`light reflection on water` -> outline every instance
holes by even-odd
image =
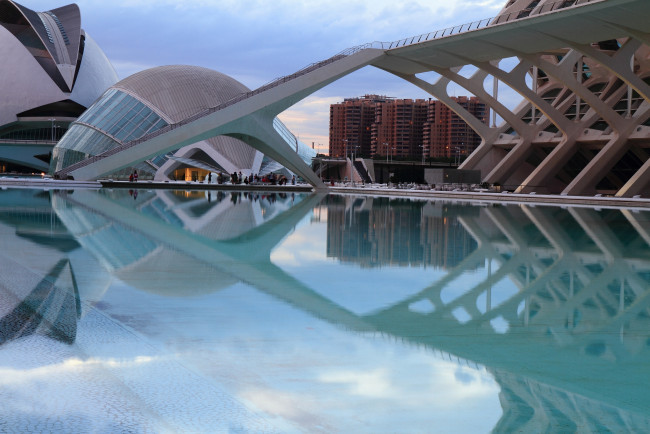
[[[650,212],[630,210],[458,204],[369,197],[169,191],[58,191],[7,190],[0,192],[0,355],[0,431],[18,431],[27,428],[51,431],[199,431],[356,432],[617,431],[646,431],[650,428],[649,353]]]

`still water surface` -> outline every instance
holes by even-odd
[[[8,189],[0,193],[0,431],[123,432],[431,432],[650,431],[650,211],[491,204],[477,205],[357,196],[106,190],[51,191]]]

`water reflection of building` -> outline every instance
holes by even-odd
[[[459,221],[478,243],[478,248],[442,278],[417,294],[365,318],[383,332],[481,364],[491,371],[502,388],[501,397],[504,415],[495,430],[502,432],[552,431],[564,426],[569,431],[598,431],[604,426],[613,431],[646,431],[650,425],[647,400],[650,315],[650,232],[648,212],[524,206],[482,208],[478,216],[459,216]],[[487,273],[470,284],[464,277],[475,268],[477,263],[488,263]]]
[[[54,196],[54,203],[59,216],[82,246],[99,260],[110,274],[141,290],[173,296],[186,296],[214,292],[237,283],[239,278],[226,270],[217,268],[209,259],[202,258],[198,251],[189,251],[174,242],[170,234],[168,242],[161,242],[166,233],[161,230],[159,238],[139,229],[138,220],[145,226],[147,220],[160,223],[168,232],[177,231],[196,237],[204,243],[226,241],[240,237],[289,209],[292,204],[292,195],[262,194],[243,192],[193,192],[165,190],[136,192],[123,190],[96,192],[81,192],[68,196],[64,193]],[[133,218],[116,219],[108,211],[109,207],[130,207]],[[83,195],[96,206],[84,206],[84,200],[77,201],[76,197]],[[184,270],[184,273],[166,273],[168,269]],[[165,273],[164,286],[161,284],[160,273]]]
[[[357,197],[328,197],[320,206],[328,208],[328,251],[345,252],[346,229],[351,231],[348,254],[359,252],[376,261],[398,257],[412,258],[411,244],[420,242],[423,219],[433,222],[432,238],[442,233],[453,246],[455,231],[443,227],[455,220],[467,234],[459,237],[461,247],[443,247],[439,257],[448,252],[446,273],[423,289],[363,316],[353,313],[268,263],[268,252],[290,233],[297,222],[319,202],[306,200],[276,216],[271,226],[253,228],[226,242],[215,242],[190,231],[191,219],[179,212],[200,205],[189,198],[161,207],[174,213],[186,228],[170,221],[158,227],[153,220],[129,210],[130,202],[122,200],[96,201],[87,195],[70,200],[71,211],[101,215],[163,245],[172,246],[188,255],[312,315],[357,332],[375,332],[483,366],[492,374],[501,387],[500,397],[504,413],[496,428],[500,431],[546,431],[566,427],[570,430],[595,430],[604,426],[613,431],[645,431],[650,426],[649,405],[645,391],[650,388],[648,332],[650,325],[650,217],[647,212],[525,206],[460,207]],[[390,253],[372,256],[373,242],[391,230],[407,249],[382,250]],[[239,206],[239,201],[221,200],[230,208]],[[399,237],[400,232],[409,229],[415,234]],[[464,248],[472,237],[473,249]]]
[[[50,193],[19,189],[0,191],[0,237],[3,241],[3,248],[0,254],[0,345],[33,334],[40,334],[65,343],[73,343],[77,333],[77,321],[86,312],[88,304],[102,296],[111,279],[98,268],[98,264],[82,252],[80,246],[63,225],[51,208]],[[87,302],[81,302],[82,296]]]
[[[413,202],[409,200],[383,198],[330,196],[324,203],[328,211],[328,225],[327,256],[339,259],[344,262],[357,263],[367,267],[378,267],[387,265],[408,266],[429,266],[446,269],[457,264],[478,246],[475,241],[455,217],[461,208],[466,213],[479,212],[473,208],[463,208],[441,202]]]
[[[650,426],[649,375],[650,285],[650,212],[642,211],[528,206],[491,206],[464,210],[433,204],[415,204],[413,215],[444,221],[456,220],[476,243],[473,249],[454,248],[445,273],[434,273],[437,279],[415,293],[365,314],[354,314],[271,264],[269,254],[321,200],[315,196],[292,202],[290,197],[223,196],[214,198],[191,194],[142,192],[135,200],[126,193],[58,192],[52,196],[56,212],[76,236],[76,240],[104,262],[133,242],[146,242],[128,263],[124,257],[115,272],[132,279],[135,272],[159,284],[158,288],[145,288],[166,295],[188,296],[193,293],[170,277],[168,261],[157,260],[166,249],[174,260],[187,259],[174,265],[198,263],[216,280],[222,276],[244,282],[311,315],[356,332],[386,336],[485,367],[499,383],[504,414],[495,429],[499,431],[552,431],[564,427],[571,431],[596,431],[604,427],[614,432],[645,432]],[[321,206],[328,208],[328,217],[353,227],[361,209],[365,212],[356,227],[392,221],[375,215],[405,212],[402,229],[416,220],[406,210],[409,203],[397,201],[392,211],[384,201],[329,197]],[[270,216],[227,236],[228,226],[220,227],[220,218],[240,219],[259,206],[254,216]],[[55,268],[60,258],[47,249],[37,250],[52,255],[42,277],[54,276],[59,268],[66,277],[66,265]],[[0,323],[6,336],[22,336],[11,330],[9,320]],[[57,286],[74,295],[74,287],[57,280]],[[74,318],[75,309],[61,309],[62,318]],[[82,310],[84,305],[83,288],[79,285]],[[2,222],[0,229],[15,228]],[[69,300],[61,305],[77,306]]]

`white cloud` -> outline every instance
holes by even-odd
[[[498,393],[499,388],[492,378],[481,371],[440,359],[429,359],[429,375],[425,375],[424,366],[420,366],[418,370],[419,377],[413,378],[412,373],[402,372],[397,364],[392,365],[393,358],[400,358],[396,354],[381,362],[390,364],[390,369],[385,367],[368,370],[345,370],[324,372],[318,376],[318,381],[325,383],[333,383],[346,386],[349,396],[360,396],[368,398],[398,400],[408,407],[417,408],[423,406],[440,409],[453,408],[462,403],[471,400],[478,400],[489,399]]]
[[[380,368],[369,372],[365,371],[342,371],[323,374],[319,380],[325,383],[339,383],[348,385],[350,394],[367,397],[384,398],[390,397],[393,391],[388,377],[388,373],[386,369]]]
[[[42,366],[31,369],[19,369],[7,367],[0,367],[0,386],[14,386],[37,381],[48,380],[55,378],[63,374],[78,373],[82,371],[100,368],[105,366],[112,368],[130,368],[139,365],[148,364],[154,362],[153,357],[140,356],[133,359],[119,359],[109,358],[103,359],[95,358],[91,358],[83,360],[78,358],[71,358],[57,364]]]
[[[315,144],[315,148],[318,152],[327,153],[329,149],[329,109],[331,104],[337,103],[343,101],[344,97],[336,96],[325,96],[319,93],[311,96],[303,100],[279,115],[279,117],[296,136],[302,141],[308,145]]]

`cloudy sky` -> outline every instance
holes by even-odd
[[[255,88],[281,76],[290,74],[314,62],[325,59],[347,48],[373,41],[392,41],[448,27],[494,16],[504,4],[506,0],[409,0],[398,2],[390,0],[190,0],[76,0],[82,12],[82,26],[102,47],[121,78],[150,67],[173,64],[186,64],[207,67],[229,75],[251,88]],[[382,71],[367,67],[348,76],[312,95],[280,116],[294,133],[307,144],[328,145],[329,105],[350,97],[373,93],[402,98],[429,97],[415,87]],[[37,11],[49,10],[68,3],[54,0],[24,0],[18,2]]]

